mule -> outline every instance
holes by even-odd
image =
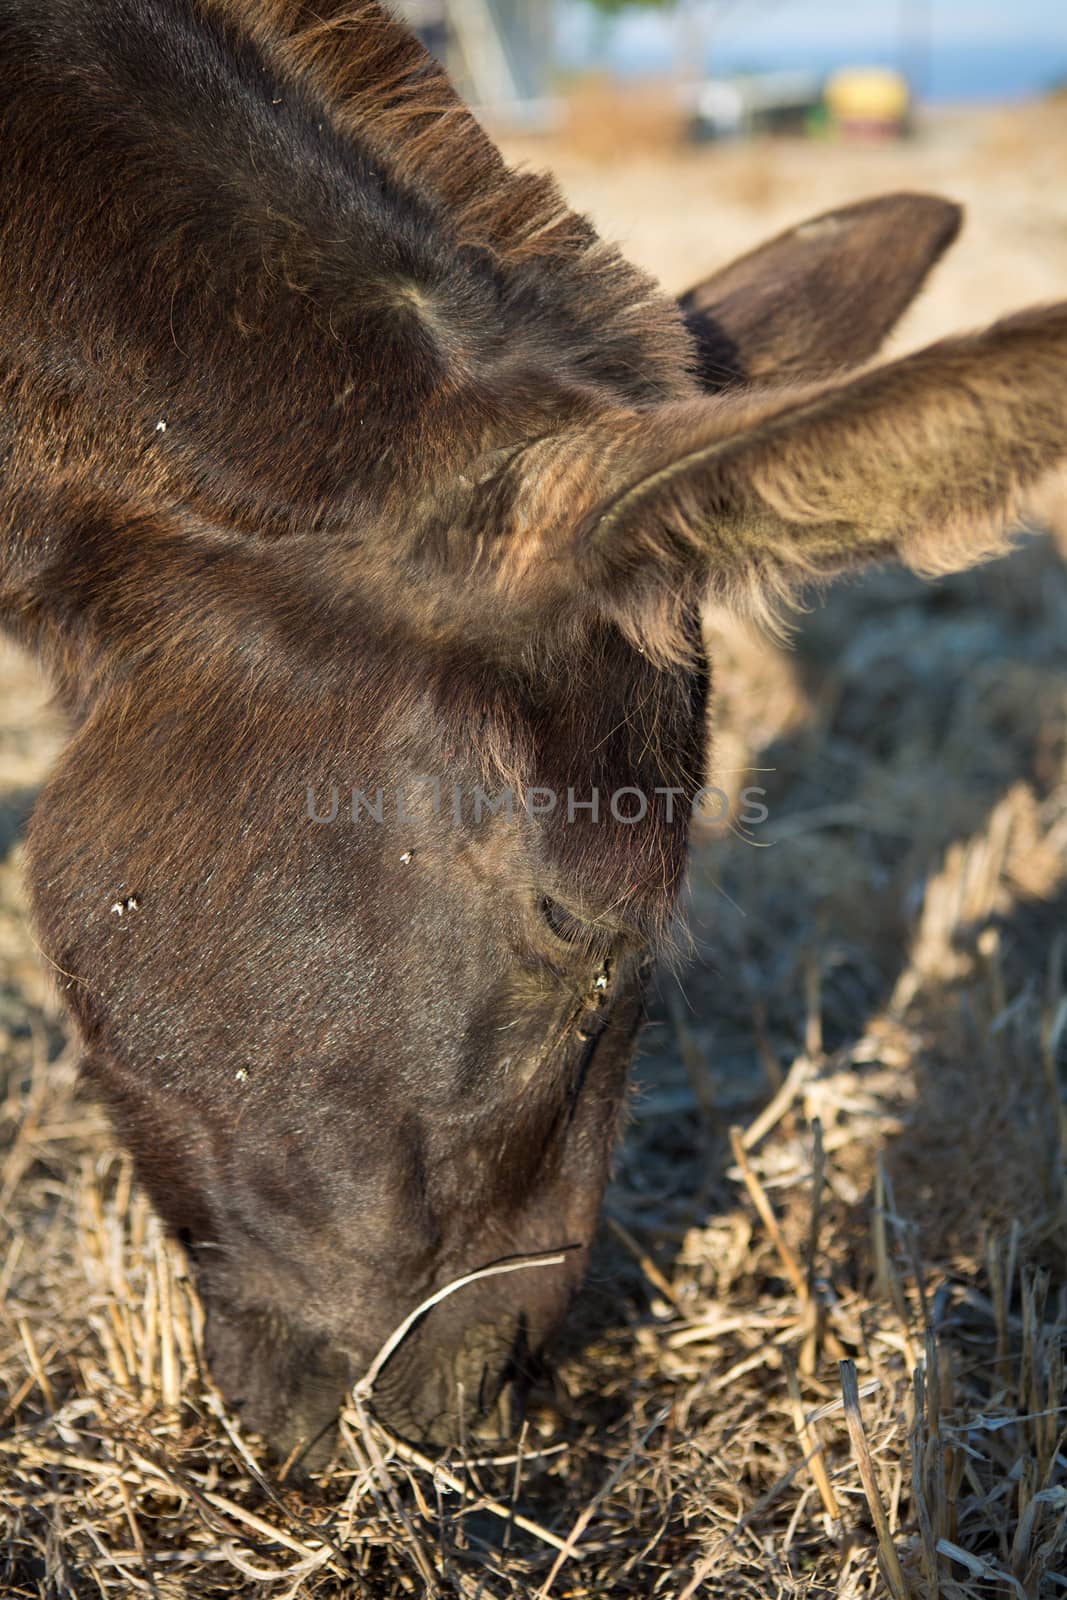
[[[597,1217],[652,957],[670,925],[707,753],[709,678],[699,619],[713,603],[774,620],[804,588],[880,560],[935,574],[1003,551],[1022,496],[1067,454],[1067,305],[1035,310],[880,367],[867,365],[959,227],[957,207],[921,194],[876,198],[798,226],[673,303],[565,206],[550,178],[512,173],[435,65],[397,21],[361,0],[0,0],[0,377],[3,437],[0,603],[6,628],[41,659],[71,720],[71,741],[37,803],[26,845],[38,937],[85,1043],[85,1067],[160,1214],[187,1249],[206,1308],[208,1361],[225,1397],[283,1453],[317,1440],[398,1324],[437,1290],[493,1261],[559,1251],[557,1263],[478,1279],[426,1310],[375,1371],[373,1406],[402,1435],[445,1443],[527,1375],[580,1283]]]

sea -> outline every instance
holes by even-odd
[[[1055,35],[1011,40],[935,42],[927,48],[898,49],[881,40],[864,49],[851,42],[845,49],[822,37],[799,46],[793,38],[778,45],[772,21],[768,23],[765,44],[737,47],[726,36],[702,64],[707,73],[717,75],[799,68],[825,75],[845,65],[882,65],[903,69],[922,99],[937,104],[1011,101],[1037,97],[1058,89],[1067,90],[1067,4],[1064,0],[1065,27]],[[665,24],[657,41],[657,30],[645,25],[637,38],[625,26],[598,30],[595,36],[563,30],[559,41],[562,66],[574,68],[604,67],[625,75],[643,76],[668,71],[678,62],[676,42]]]

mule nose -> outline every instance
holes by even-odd
[[[512,1378],[506,1378],[496,1386],[496,1396],[488,1408],[477,1407],[470,1402],[462,1381],[457,1382],[452,1389],[452,1402],[447,1409],[437,1411],[422,1423],[421,1436],[425,1443],[443,1451],[469,1451],[473,1444],[480,1447],[483,1454],[486,1449],[494,1449],[511,1440],[520,1425],[523,1408],[524,1385]]]
[[[520,1424],[529,1381],[528,1363],[515,1360],[521,1341],[510,1327],[489,1324],[467,1328],[457,1349],[426,1352],[426,1361],[382,1372],[375,1394],[375,1408],[382,1421],[402,1436],[442,1451],[460,1449],[474,1441],[484,1445],[509,1439]]]

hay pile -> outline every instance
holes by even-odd
[[[351,1411],[334,1466],[310,1487],[294,1488],[225,1414],[202,1373],[199,1309],[178,1252],[162,1237],[100,1115],[76,1088],[76,1060],[22,915],[16,828],[58,738],[29,669],[11,654],[0,659],[0,846],[0,1119],[0,1591],[4,1596],[313,1597],[754,1597],[894,1595],[894,1600],[1051,1600],[1067,1591],[1067,1201],[1067,917],[1067,564],[1048,539],[983,572],[929,587],[889,574],[841,591],[802,623],[793,654],[726,623],[712,625],[721,710],[716,777],[726,790],[763,783],[770,819],[741,833],[707,828],[695,843],[687,914],[693,959],[661,977],[590,1282],[567,1332],[554,1393],[538,1397],[513,1460],[456,1460],[437,1473]]]

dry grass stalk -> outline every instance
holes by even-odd
[[[56,1408],[55,1397],[47,1373],[39,1355],[31,1328],[25,1317],[17,1320],[18,1331],[26,1352],[33,1378],[40,1390],[48,1412],[54,1412]]]
[[[401,1501],[381,1453],[374,1429],[365,1409],[361,1388],[358,1384],[353,1390],[352,1402],[361,1437],[379,1483],[397,1520],[398,1528],[404,1537],[402,1543],[409,1553],[430,1594],[435,1595],[439,1590],[436,1576],[421,1538]]]
[[[805,1417],[799,1381],[795,1365],[787,1355],[785,1359],[785,1368],[793,1414],[794,1424],[827,1516],[835,1523],[840,1520],[840,1508],[831,1483],[825,1460],[823,1444],[817,1433],[817,1424],[809,1422]]]
[[[748,1151],[752,1151],[763,1141],[789,1111],[801,1093],[806,1082],[813,1072],[812,1062],[805,1053],[794,1060],[785,1079],[768,1104],[743,1133],[743,1146]]]
[[[401,1322],[386,1340],[373,1359],[363,1377],[358,1380],[353,1389],[353,1397],[364,1402],[371,1401],[376,1380],[390,1359],[420,1320],[434,1307],[453,1294],[474,1283],[489,1278],[534,1268],[544,1268],[561,1265],[565,1259],[564,1250],[523,1256],[491,1264],[452,1280],[419,1303]]]
[[[684,1316],[685,1312],[672,1287],[653,1260],[628,1230],[613,1217],[608,1216],[605,1220],[609,1229],[638,1264],[651,1285],[670,1304]]]
[[[555,1551],[562,1552],[568,1548],[567,1542],[540,1524],[509,1506],[482,1495],[472,1496],[468,1486],[442,1462],[433,1460],[403,1440],[392,1434],[376,1419],[367,1419],[372,1431],[376,1428],[387,1441],[393,1455],[429,1475],[434,1483],[442,1485],[468,1503],[475,1503],[477,1507],[509,1525],[520,1529]],[[349,1419],[342,1412],[342,1423]]]
[[[912,1499],[918,1524],[923,1575],[929,1600],[940,1600],[940,1574],[937,1547],[938,1539],[928,1497],[928,1479],[927,1426],[925,1372],[921,1364],[913,1370],[913,1416],[909,1439],[912,1459]]]
[[[730,1129],[731,1148],[749,1195],[774,1245],[785,1272],[802,1306],[808,1303],[808,1288],[807,1281],[793,1252],[785,1239],[764,1188],[749,1161],[740,1128],[734,1127]]]
[[[652,1434],[662,1425],[669,1415],[669,1408],[664,1408],[644,1431],[633,1449],[619,1462],[601,1488],[581,1510],[537,1595],[537,1600],[547,1600],[557,1578],[565,1563],[573,1557],[599,1505],[611,1490],[620,1480],[647,1444]]]
[[[910,1600],[909,1592],[891,1534],[868,1442],[864,1430],[858,1390],[858,1381],[855,1363],[846,1359],[840,1363],[840,1374],[845,1413],[854,1460],[859,1472],[864,1492],[875,1528],[883,1571],[894,1600]]]

